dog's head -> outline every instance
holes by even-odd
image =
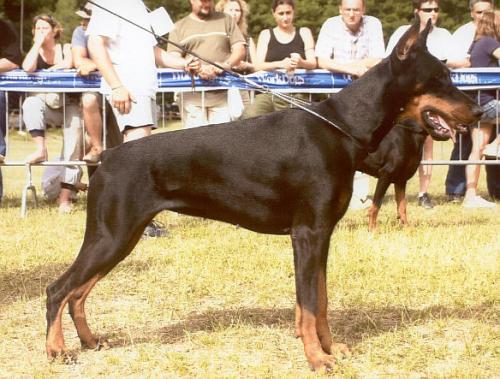
[[[407,100],[396,117],[396,122],[405,119],[413,119],[430,134],[435,140],[446,140],[455,136],[455,132],[463,132],[467,130],[466,126],[477,122],[482,113],[482,109],[468,96],[453,86],[448,68],[440,61],[428,52],[426,46],[427,37],[431,27],[430,19],[424,31],[419,32],[420,23],[418,15],[414,23],[400,40],[390,57],[392,69],[397,79],[396,85],[403,98]]]

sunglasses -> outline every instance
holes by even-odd
[[[419,9],[425,13],[430,13],[434,11],[436,13],[440,12],[439,11],[439,7],[432,7],[428,8],[421,8]]]

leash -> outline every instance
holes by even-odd
[[[243,75],[232,70],[227,69],[215,62],[213,62],[197,54],[181,45],[161,36],[157,35],[154,30],[150,30],[100,5],[92,0],[88,0],[89,3],[130,24],[154,36],[156,40],[175,46],[186,54],[188,54],[204,62],[214,66],[226,73],[243,81],[254,89],[262,93],[270,94],[288,103],[293,106],[310,114],[328,124],[349,138],[359,146],[364,147],[356,138],[332,121],[308,107],[306,105],[310,105],[310,103],[294,98],[291,96],[275,91],[274,91],[267,86],[259,84]],[[191,73],[192,88],[194,88],[194,78]]]

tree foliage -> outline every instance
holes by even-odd
[[[52,14],[62,23],[64,29],[63,41],[67,42],[71,37],[72,31],[79,23],[78,17],[74,13],[83,2],[78,0],[24,0],[23,35],[23,45],[26,50],[31,44],[31,20],[37,14],[45,12]],[[401,25],[410,23],[413,18],[411,0],[366,0],[367,14],[372,15],[380,19],[384,28],[384,36],[387,41],[394,30]],[[327,18],[338,15],[338,1],[324,0],[296,0],[296,13],[295,22],[297,26],[309,26],[316,37],[323,23]],[[440,0],[440,26],[444,27],[452,32],[460,25],[471,20],[467,6],[468,2],[463,0]],[[250,34],[256,38],[261,30],[275,25],[271,10],[271,0],[247,0],[250,10],[248,18]],[[188,0],[145,0],[145,4],[151,9],[161,6],[165,7],[174,21],[186,16],[190,11],[190,5]],[[3,9],[3,15],[15,23],[19,29],[21,22],[21,0],[0,0],[0,9]]]

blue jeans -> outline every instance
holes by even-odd
[[[5,156],[6,152],[6,144],[5,140],[6,132],[6,105],[5,92],[0,90],[0,154]],[[2,174],[0,168],[0,202],[3,195],[3,183]]]
[[[445,184],[447,195],[457,195],[464,196],[466,191],[466,182],[465,165],[450,165],[447,174]],[[458,135],[453,147],[450,158],[450,160],[466,160],[468,159],[472,149],[472,141],[469,131],[465,134]],[[462,148],[460,151],[460,142],[461,141]]]

